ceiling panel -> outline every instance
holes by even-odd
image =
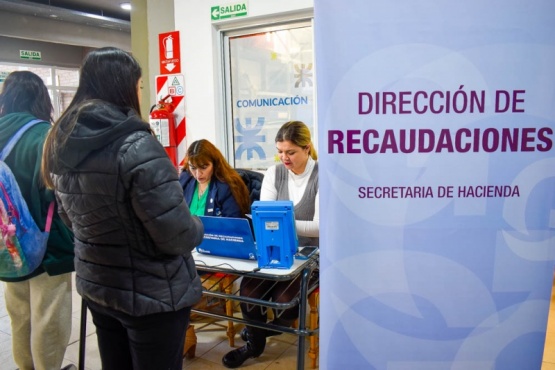
[[[121,1],[115,0],[0,0],[0,11],[3,10],[21,14],[30,15],[63,21],[84,24],[96,27],[109,28],[126,32],[130,32],[130,16],[129,11],[122,10],[120,6]]]

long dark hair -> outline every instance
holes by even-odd
[[[184,162],[183,171],[189,171],[190,165],[197,167],[209,164],[210,161],[213,165],[213,175],[220,181],[226,183],[230,186],[231,191],[234,198],[244,214],[250,213],[250,199],[249,192],[244,182],[237,172],[233,169],[225,159],[219,149],[208,140],[202,139],[192,143],[188,148]]]
[[[0,95],[0,117],[4,116],[10,113],[23,112],[29,113],[38,118],[48,122],[52,122],[53,106],[46,86],[41,78],[33,72],[27,71],[14,71],[9,74],[4,82],[2,92]]]
[[[56,122],[46,139],[44,147],[42,166],[43,179],[48,187],[53,188],[53,183],[50,175],[53,165],[57,162],[58,150],[65,144],[75,125],[80,111],[84,108],[97,103],[99,101],[105,101],[120,107],[133,108],[140,117],[140,106],[137,88],[142,72],[139,63],[126,51],[112,47],[106,47],[91,51],[85,58],[80,70],[79,86],[74,97],[66,110]]]

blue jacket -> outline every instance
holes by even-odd
[[[228,184],[220,181],[213,177],[209,185],[209,191],[205,211],[205,216],[232,217],[241,218],[246,216],[241,212],[240,208],[232,194],[231,189]],[[183,189],[184,196],[187,203],[189,206],[191,204],[193,196],[195,190],[196,180],[189,171],[183,171],[180,175],[179,181]]]

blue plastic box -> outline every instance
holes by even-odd
[[[279,268],[288,269],[293,265],[294,259],[298,246],[298,240],[295,226],[294,207],[292,201],[283,201],[257,201],[253,202],[251,209],[255,238],[257,247],[258,263],[258,268]]]

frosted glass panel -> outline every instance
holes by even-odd
[[[231,103],[235,167],[264,170],[276,162],[275,135],[282,124],[290,120],[301,120],[309,126],[314,136],[314,97],[315,85],[313,69],[313,44],[312,27],[305,26],[268,32],[263,32],[229,38],[230,71],[231,79]]]

